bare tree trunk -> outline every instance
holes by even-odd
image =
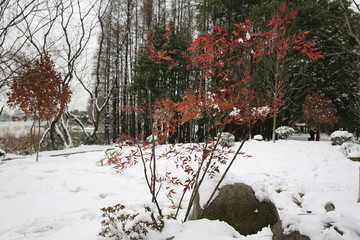
[[[86,137],[87,136],[89,135],[85,130],[85,128],[83,124],[80,119],[78,119],[75,115],[71,114],[68,110],[66,113],[66,114],[68,117],[74,119],[75,122],[80,126],[82,130]]]
[[[116,30],[115,31],[114,36],[116,39],[115,44],[116,42],[116,46],[112,48],[116,49],[114,59],[115,57],[114,68],[115,75],[113,79],[114,90],[113,88],[112,107],[113,122],[112,127],[112,139],[115,140],[119,134],[120,124],[120,113],[119,108],[121,104],[120,99],[121,93],[120,89],[121,83],[121,74],[122,62],[120,40],[120,31],[119,26],[116,26]],[[119,12],[117,12],[117,19],[119,19]]]
[[[143,18],[144,24],[149,30],[153,22],[153,0],[144,0],[143,7],[143,13],[144,13]]]
[[[100,114],[98,113],[95,114],[97,115],[93,117],[93,121],[94,127],[91,137],[93,138],[97,138],[97,132],[99,128],[99,124]]]
[[[282,81],[283,75],[283,71],[282,62],[280,62],[280,59],[277,55],[276,60],[275,70],[274,81],[274,89],[272,90],[273,92],[273,101],[276,102],[281,95],[283,90],[283,79]],[[277,119],[279,112],[279,107],[276,107],[273,111],[273,117],[272,136],[272,142],[275,143],[276,137],[276,133],[275,133],[277,121]]]
[[[358,201],[356,202],[360,203],[360,166],[359,169],[359,188],[358,197]]]
[[[60,125],[63,133],[64,139],[61,140],[65,143],[66,148],[69,148],[73,146],[72,138],[71,137],[69,131],[67,122],[64,121],[64,117],[66,117],[66,115],[62,115],[61,119],[60,120]]]
[[[201,207],[200,202],[200,195],[198,189],[196,193],[195,192],[194,203],[193,201],[191,216],[190,214],[189,220],[197,220],[201,218],[201,214],[203,210]]]
[[[55,150],[56,148],[56,143],[55,145],[56,140],[55,137],[56,129],[56,125],[59,121],[61,117],[65,110],[65,106],[66,107],[64,102],[62,102],[60,108],[60,109],[57,115],[55,116],[51,122],[50,127],[50,137],[52,149]]]
[[[36,131],[36,115],[35,113],[34,118],[32,125],[30,129],[30,142],[29,153],[33,153],[33,151],[36,151],[35,135]]]
[[[342,1],[343,0],[337,0],[337,1],[339,4],[344,13],[345,23],[346,21],[346,26],[348,30],[350,36],[354,38],[358,45],[360,45],[360,35],[354,31],[354,24],[351,23],[351,20],[348,14],[349,11]],[[358,10],[359,12],[360,10],[360,8],[358,2],[357,4],[355,0],[353,0],[354,5],[355,5]],[[360,54],[360,53],[358,53],[356,54]],[[356,53],[355,50],[354,52]]]
[[[275,143],[276,138],[276,134],[275,132],[276,128],[277,114],[275,111],[273,117],[272,132],[272,142]]]
[[[104,50],[103,52],[104,45],[109,44],[106,40],[105,35],[106,28],[105,23],[106,25],[105,19],[107,16],[109,9],[109,2],[106,2],[105,6],[101,1],[99,8],[97,17],[100,27],[99,47],[97,51],[97,55],[95,73],[95,78],[94,89],[90,90],[84,83],[81,78],[77,76],[77,78],[80,83],[89,94],[91,99],[91,109],[92,114],[91,115],[94,129],[91,135],[92,138],[98,138],[97,133],[100,127],[100,117],[104,112],[105,108],[109,103],[110,97],[113,96],[112,93],[113,89],[112,88],[108,91],[105,91],[106,88],[104,89],[101,88],[102,84],[103,84],[102,79],[107,77],[103,75],[104,70],[102,69],[103,65],[103,59]]]
[[[38,162],[39,156],[40,147],[41,141],[40,137],[41,131],[40,133],[41,122],[39,118],[38,123],[38,136],[39,138],[37,142],[36,155],[36,162]]]

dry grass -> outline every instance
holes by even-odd
[[[0,148],[2,149],[8,153],[21,154],[21,155],[26,154],[30,154],[34,152],[34,150],[32,142],[38,142],[41,136],[37,134],[32,138],[35,140],[31,141],[32,137],[30,133],[28,133],[16,134],[9,131],[4,132],[0,137]]]
[[[0,137],[0,149],[4,150],[5,152],[10,153],[21,155],[26,155],[34,153],[34,148],[32,142],[34,142],[37,144],[41,136],[37,134],[33,137],[34,141],[31,141],[31,133],[20,133],[11,132],[10,130],[6,130]],[[84,144],[83,140],[85,135],[82,133],[71,133],[74,146],[79,146],[80,144]],[[41,145],[40,151],[45,151],[52,150],[52,148],[49,136],[47,136],[44,141]],[[57,139],[55,144],[57,149],[62,149],[63,145],[59,139]]]

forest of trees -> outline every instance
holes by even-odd
[[[176,102],[188,95],[199,95],[199,85],[208,89],[211,84],[200,77],[202,71],[188,68],[190,59],[184,53],[196,37],[205,32],[216,35],[216,29],[211,27],[218,25],[230,32],[235,31],[235,25],[250,20],[253,24],[254,32],[267,32],[272,17],[285,2],[290,10],[297,10],[296,17],[291,22],[282,37],[290,38],[301,32],[306,33],[306,41],[316,43],[324,57],[315,61],[305,56],[299,51],[289,50],[284,57],[279,58],[279,53],[265,55],[259,63],[253,64],[252,54],[241,52],[232,54],[247,54],[246,60],[252,75],[247,87],[253,90],[257,100],[268,103],[281,97],[283,104],[276,109],[276,113],[258,121],[252,128],[252,134],[261,134],[270,140],[274,121],[276,127],[305,121],[312,126],[321,127],[321,131],[330,131],[340,128],[355,132],[360,126],[360,10],[355,0],[296,0],[282,2],[273,0],[106,0],[89,1],[55,0],[50,1],[34,0],[21,1],[5,0],[0,3],[0,75],[0,91],[10,91],[22,68],[47,54],[53,59],[62,78],[61,86],[71,86],[78,82],[88,94],[87,112],[94,127],[93,133],[83,133],[95,142],[100,139],[107,143],[115,141],[123,134],[137,138],[141,135],[149,136],[154,125],[154,118],[150,120],[148,112],[129,111],[129,106],[136,108],[153,105],[159,100],[167,99]],[[188,142],[196,140],[196,132],[200,129],[211,130],[204,126],[212,119],[210,114],[178,125],[176,132],[170,140],[174,142]],[[310,114],[304,114],[304,108],[313,108],[305,101],[318,92],[331,106],[333,116],[329,117],[333,122],[322,121]],[[58,140],[69,147],[72,143],[66,124],[68,119],[74,119],[82,126],[81,120],[67,110],[62,110],[61,116],[49,119],[52,132],[56,131]],[[156,51],[168,53],[172,61],[162,61],[158,63],[149,60],[146,52],[149,41],[154,41]],[[246,130],[228,123],[223,130],[231,132],[239,139],[244,138]],[[244,73],[246,70],[230,64],[226,70]]]

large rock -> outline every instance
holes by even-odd
[[[226,185],[219,190],[219,194],[204,212],[203,217],[212,220],[218,219],[226,222],[237,230],[240,234],[245,235],[254,234],[261,230],[263,227],[272,226],[278,222],[279,222],[279,216],[276,208],[272,202],[261,202],[256,199],[254,192],[248,185],[242,184]]]
[[[220,136],[219,144],[223,147],[230,147],[234,146],[235,143],[235,139],[234,135],[228,132],[222,132]]]
[[[301,234],[297,231],[292,232],[289,234],[284,234],[284,232],[282,228],[282,223],[281,221],[271,227],[273,234],[272,240],[309,240],[311,239],[307,236]]]

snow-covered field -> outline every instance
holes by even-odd
[[[104,157],[104,151],[111,146],[82,146],[75,149],[40,153],[39,162],[35,162],[35,156],[0,162],[0,240],[65,240],[97,240],[101,225],[101,208],[121,203],[132,209],[139,209],[150,200],[140,164],[119,175],[111,166],[99,166],[95,164]],[[308,142],[299,136],[293,140],[280,140],[275,143],[267,142],[250,141],[245,144],[244,151],[254,157],[249,158],[238,157],[224,184],[242,182],[252,186],[259,199],[271,199],[277,207],[284,226],[289,230],[297,230],[315,240],[320,239],[334,240],[339,239],[353,240],[360,239],[360,203],[357,204],[360,162],[354,162],[346,158],[338,146],[331,146],[330,141]],[[149,235],[148,239],[159,240],[174,236],[174,240],[187,240],[191,239],[202,240],[221,240],[232,239],[234,235],[239,239],[253,239],[270,240],[272,234],[268,227],[257,234],[250,236],[240,236],[228,225],[219,221],[202,220],[184,223],[172,222],[166,226],[162,234]],[[160,195],[161,206],[165,208],[170,207],[170,202]],[[170,160],[158,162],[162,168],[171,168]],[[324,206],[331,202],[335,207],[334,211],[326,212]],[[75,152],[81,153],[62,156],[58,154]],[[210,187],[213,180],[204,186]],[[206,195],[207,189],[201,191]],[[338,234],[339,229],[344,235]],[[180,197],[175,196],[175,202]],[[129,151],[126,147],[123,151]]]

